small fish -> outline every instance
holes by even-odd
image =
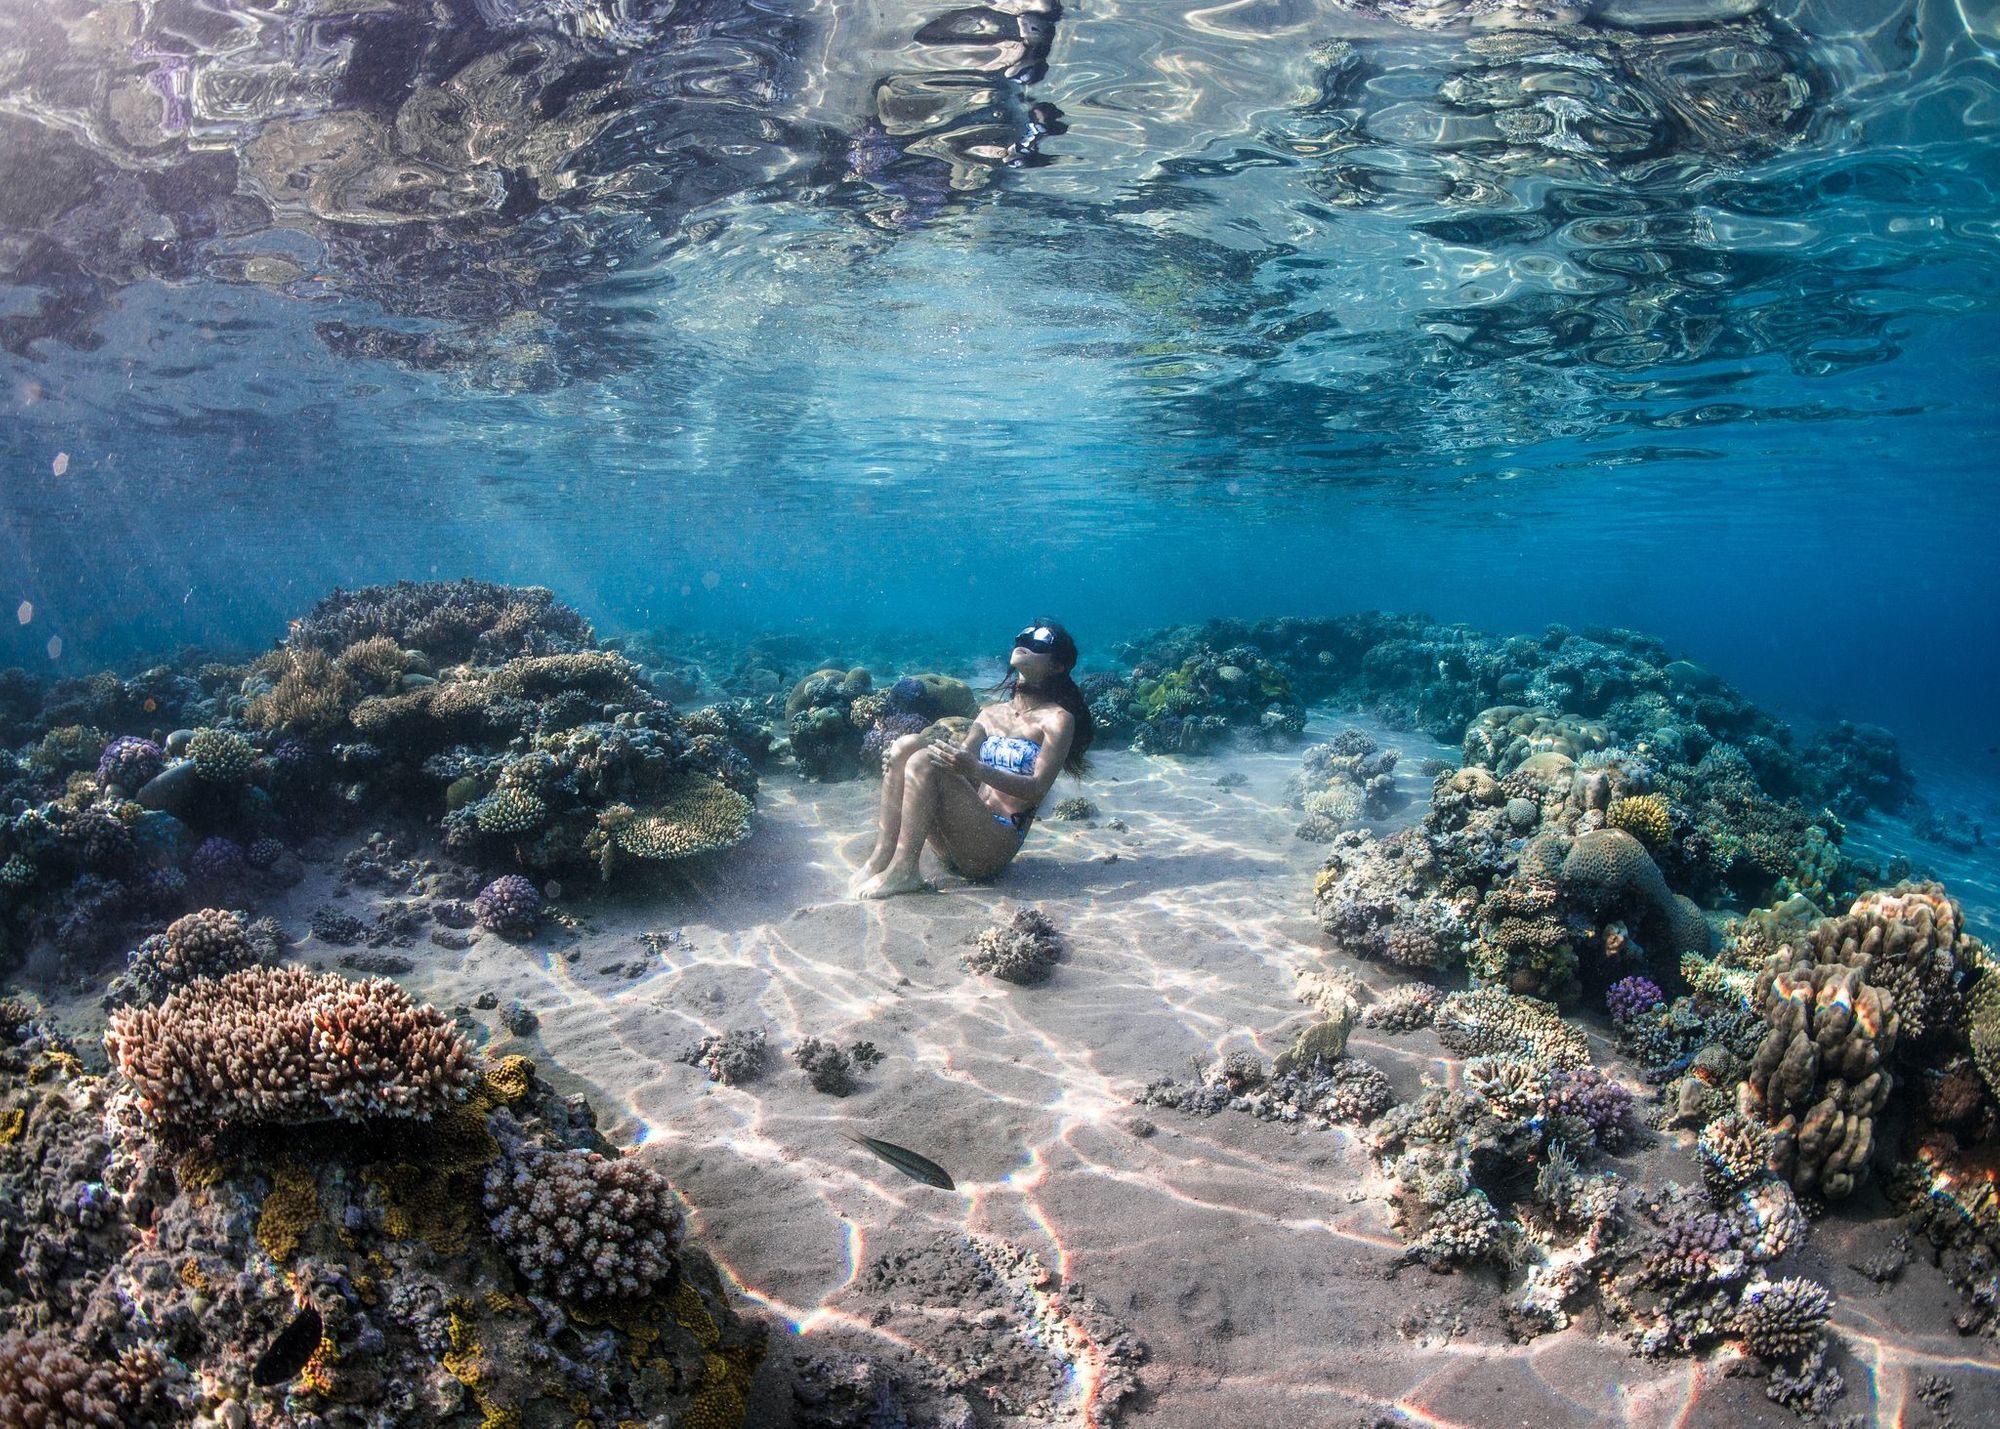
[[[252,1372],[252,1383],[263,1388],[284,1383],[294,1379],[318,1350],[323,1334],[322,1317],[315,1305],[307,1301],[259,1359]]]
[[[895,1144],[873,1138],[853,1135],[849,1133],[851,1139],[911,1178],[932,1186],[949,1191],[956,1189],[953,1179],[941,1166],[920,1154]]]

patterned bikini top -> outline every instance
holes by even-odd
[[[979,751],[979,759],[988,766],[1002,772],[1023,775],[1032,774],[1041,748],[1038,741],[1014,736],[991,735],[984,740]]]

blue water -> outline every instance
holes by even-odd
[[[1928,3],[1608,4],[1576,25],[1526,23],[1527,6],[1482,3],[1089,4],[1027,17],[911,5],[482,0],[421,12],[315,0],[278,13],[163,5],[112,25],[113,5],[0,0],[0,595],[32,618],[5,622],[0,663],[77,674],[184,643],[261,648],[333,585],[460,574],[549,585],[606,629],[908,631],[982,646],[1033,610],[1060,612],[1092,652],[1145,628],[1204,616],[1412,609],[1502,632],[1602,622],[1653,632],[1793,719],[1870,719],[1969,777],[1998,769],[1994,484],[2000,32],[1992,7]]]

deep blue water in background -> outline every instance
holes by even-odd
[[[85,24],[91,0],[0,0],[0,575],[1,663],[74,674],[185,643],[263,647],[332,586],[460,574],[550,586],[606,629],[895,631],[984,643],[1047,611],[1091,645],[1206,616],[1415,610],[1501,632],[1608,623],[1652,632],[1792,718],[1883,722],[1921,759],[2000,781],[2000,599],[1991,576],[2000,377],[2000,11],[1988,4],[1834,3],[1612,5],[1556,25],[1494,0],[1448,3],[1109,4],[1002,8],[505,0],[401,11],[313,0],[278,20],[227,4],[154,6],[134,31]]]

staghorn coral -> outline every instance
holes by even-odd
[[[1818,1345],[1832,1310],[1832,1297],[1823,1285],[1805,1278],[1796,1277],[1758,1284],[1747,1289],[1739,1305],[1734,1328],[1750,1352],[1765,1360],[1781,1362],[1797,1360]]]
[[[536,1287],[569,1301],[645,1295],[674,1273],[682,1219],[672,1187],[662,1175],[633,1158],[610,1159],[586,1149],[551,1151],[523,1145],[487,1170],[483,1199],[490,1231],[523,1276]]]
[[[493,880],[483,887],[473,901],[474,919],[481,928],[498,933],[527,933],[533,931],[543,915],[544,899],[531,881],[519,874],[508,874]]]
[[[248,779],[255,762],[256,750],[249,740],[232,731],[215,728],[204,728],[194,731],[185,750],[200,778],[211,783],[225,785],[238,784]]]
[[[359,693],[346,668],[339,666],[322,651],[308,647],[288,647],[271,653],[257,663],[257,672],[270,681],[269,688],[251,700],[244,712],[244,720],[256,729],[282,731],[306,737],[326,736],[346,723],[349,710]]]
[[[418,650],[440,666],[478,656],[491,662],[519,655],[567,652],[592,643],[595,635],[583,617],[544,587],[510,587],[468,579],[451,582],[400,582],[348,591],[335,589],[293,625],[287,644],[309,646],[333,656],[370,637],[387,636],[401,648]]]
[[[968,970],[1022,985],[1032,985],[1045,980],[1064,953],[1064,941],[1048,916],[1035,908],[1018,909],[1008,923],[981,931],[963,961]]]
[[[253,968],[215,980],[200,978],[154,1006],[114,1011],[104,1041],[114,1064],[137,1090],[140,1108],[152,1124],[184,1132],[328,1119],[361,1120],[375,1116],[426,1119],[462,1100],[474,1080],[466,1044],[444,1013],[414,1001],[386,978],[360,982],[293,969]]]

